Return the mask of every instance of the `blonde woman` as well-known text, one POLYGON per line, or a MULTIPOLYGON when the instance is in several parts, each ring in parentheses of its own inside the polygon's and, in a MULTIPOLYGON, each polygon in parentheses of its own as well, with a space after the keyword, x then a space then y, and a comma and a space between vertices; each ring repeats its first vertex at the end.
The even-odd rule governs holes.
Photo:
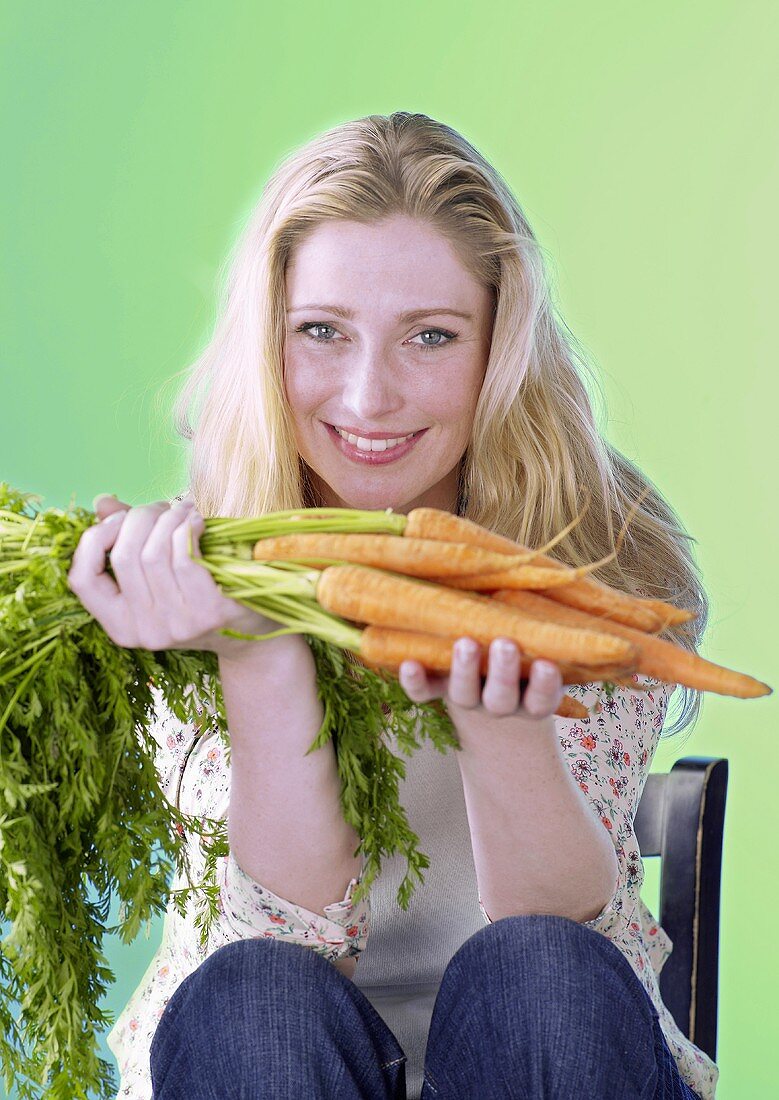
MULTIPOLYGON (((160 950, 109 1037, 121 1070, 120 1096, 131 1100, 433 1098, 706 1098, 714 1097, 718 1067, 682 1035, 660 997, 657 978, 672 945, 639 896, 644 873, 632 822, 674 687, 637 677, 635 690, 620 690, 599 716, 578 722, 553 716, 564 688, 555 663, 535 660, 527 685, 519 681, 519 652, 513 643, 494 642, 483 682, 465 623, 450 676, 434 677, 413 661, 403 662, 399 679, 413 702, 444 698, 462 747, 458 753, 434 753, 428 740, 409 760, 400 795, 431 864, 406 913, 395 902, 404 861, 389 858, 365 902, 354 904, 359 838, 342 818, 333 743, 305 756, 322 720, 312 653, 302 635, 245 643, 218 633, 226 625, 257 632, 275 625, 220 595, 208 572, 186 555, 187 532, 203 533, 203 515, 245 516, 315 504, 406 512, 420 504, 450 510, 531 546, 545 543, 580 511, 585 486, 592 505, 554 553, 573 566, 605 557, 647 478, 600 435, 585 380, 586 360, 554 310, 539 246, 513 194, 495 170, 458 132, 422 114, 399 112, 338 125, 291 155, 271 177, 232 258, 217 327, 180 397, 176 422, 191 445, 189 491, 174 503, 133 507, 104 497, 97 506, 104 521, 84 534, 70 575, 72 588, 120 645, 217 651, 230 733, 229 761, 217 733, 198 735, 161 709, 156 721, 160 783, 167 796, 191 814, 227 818, 230 852, 219 864, 219 917, 204 949, 191 912, 168 911, 160 950), (116 582, 104 570, 109 554, 116 582)), ((650 485, 618 556, 597 575, 627 591, 696 609, 695 627, 671 631, 681 645, 697 648, 709 609, 684 530, 662 495, 650 485)), ((695 720, 700 698, 684 688, 676 731, 695 720)), ((589 704, 595 684, 567 689, 589 704)))

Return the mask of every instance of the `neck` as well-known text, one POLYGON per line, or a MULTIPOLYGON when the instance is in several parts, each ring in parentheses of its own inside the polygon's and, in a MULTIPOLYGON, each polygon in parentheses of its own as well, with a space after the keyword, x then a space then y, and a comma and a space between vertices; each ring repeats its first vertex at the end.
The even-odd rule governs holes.
MULTIPOLYGON (((447 479, 410 501, 391 507, 395 513, 407 515, 413 508, 424 507, 434 508, 457 515, 464 514, 466 501, 460 492, 456 469, 451 480, 447 479)), ((310 471, 304 483, 304 504, 308 507, 349 508, 357 507, 354 503, 343 500, 317 475, 310 471)), ((389 507, 389 504, 376 507, 389 507)))

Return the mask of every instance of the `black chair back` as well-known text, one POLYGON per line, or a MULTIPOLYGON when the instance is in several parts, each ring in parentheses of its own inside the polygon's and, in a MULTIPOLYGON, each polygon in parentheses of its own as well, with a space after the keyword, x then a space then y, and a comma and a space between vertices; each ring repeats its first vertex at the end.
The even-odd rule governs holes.
POLYGON ((659 856, 661 860, 660 898, 658 919, 674 947, 659 976, 661 997, 683 1033, 716 1062, 721 871, 724 819, 728 779, 728 759, 690 756, 677 760, 668 773, 652 773, 648 775, 635 819, 634 827, 642 857, 659 856))

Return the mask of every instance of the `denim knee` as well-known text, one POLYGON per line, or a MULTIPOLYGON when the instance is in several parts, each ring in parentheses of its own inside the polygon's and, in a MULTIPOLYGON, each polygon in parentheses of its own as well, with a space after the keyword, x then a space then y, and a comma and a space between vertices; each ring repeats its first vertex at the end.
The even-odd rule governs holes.
POLYGON ((384 1097, 389 1083, 403 1076, 405 1057, 396 1040, 362 992, 324 958, 306 947, 278 940, 256 938, 239 941, 219 948, 182 982, 169 1001, 152 1041, 150 1064, 154 1097, 166 1100, 212 1100, 217 1096, 270 1098, 337 1095, 354 1100, 364 1095, 384 1097))
POLYGON ((557 1011, 567 1004, 574 1015, 581 997, 612 999, 616 985, 622 1002, 626 997, 650 1023, 659 1014, 624 954, 606 937, 574 920, 556 915, 534 914, 503 918, 482 928, 467 940, 453 956, 444 975, 442 986, 451 972, 450 981, 464 983, 470 997, 482 986, 486 995, 493 998, 496 979, 509 987, 512 1001, 516 1004, 518 996, 532 997, 542 991, 561 990, 568 994, 556 1002, 557 1011), (489 982, 478 983, 479 974, 489 975, 489 982))
POLYGON ((276 1025, 285 1011, 292 1015, 299 1011, 299 999, 304 995, 309 1008, 313 1000, 324 1016, 326 1007, 336 1001, 331 983, 338 984, 342 977, 329 962, 305 947, 277 940, 254 938, 237 941, 219 948, 178 986, 168 1003, 153 1038, 151 1050, 152 1059, 167 1043, 187 1041, 187 1035, 200 1033, 202 1028, 213 1031, 216 1026, 227 1031, 232 1027, 231 1016, 252 1021, 256 1030, 261 1032, 265 1021, 272 1017, 276 1025))
POLYGON ((338 984, 339 976, 333 965, 309 948, 277 939, 257 937, 239 940, 221 947, 211 954, 182 984, 181 988, 190 983, 199 987, 199 995, 220 997, 221 991, 230 990, 234 994, 237 987, 247 985, 254 991, 267 979, 272 981, 275 991, 288 983, 291 989, 299 988, 301 975, 305 974, 307 982, 327 984, 331 980, 338 984))
POLYGON ((506 917, 480 929, 452 956, 444 974, 431 1021, 426 1057, 426 1078, 433 1095, 463 1097, 524 1095, 652 1097, 657 1074, 653 1019, 658 1014, 625 956, 603 935, 567 918, 547 914, 506 917))

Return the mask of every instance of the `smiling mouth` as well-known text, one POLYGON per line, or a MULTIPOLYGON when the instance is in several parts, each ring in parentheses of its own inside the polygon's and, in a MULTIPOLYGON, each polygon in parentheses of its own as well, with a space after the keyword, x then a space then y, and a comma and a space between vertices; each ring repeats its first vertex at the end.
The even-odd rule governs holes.
POLYGON ((349 432, 335 425, 331 425, 332 429, 343 439, 363 451, 384 452, 409 441, 419 434, 419 431, 402 435, 381 437, 377 436, 364 436, 349 432))
POLYGON ((352 460, 372 464, 382 464, 401 458, 413 448, 418 440, 428 429, 422 429, 405 437, 401 436, 383 439, 370 439, 347 433, 333 425, 323 422, 332 439, 343 455, 352 460))

